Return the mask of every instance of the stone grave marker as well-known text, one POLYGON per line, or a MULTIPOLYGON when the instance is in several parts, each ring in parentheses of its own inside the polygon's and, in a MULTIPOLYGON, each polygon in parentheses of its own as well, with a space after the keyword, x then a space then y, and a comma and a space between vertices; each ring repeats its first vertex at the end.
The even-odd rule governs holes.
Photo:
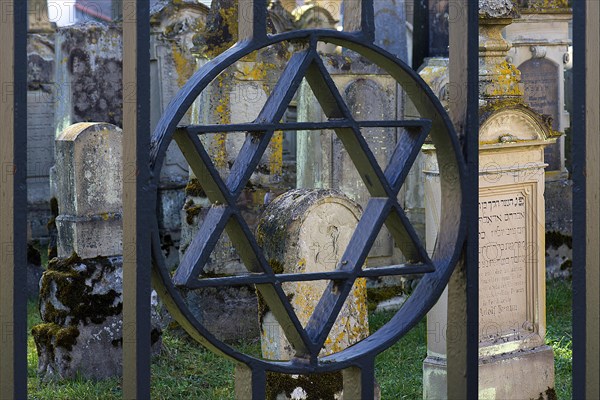
MULTIPOLYGON (((549 115, 553 119, 552 128, 559 132, 564 133, 569 124, 569 115, 565 108, 564 73, 569 67, 569 47, 571 43, 569 26, 572 20, 572 13, 567 1, 560 0, 543 2, 539 1, 520 1, 520 17, 505 29, 506 38, 513 44, 508 56, 510 61, 518 67, 521 73, 524 90, 524 98, 526 103, 539 113, 549 115)), ((547 178, 549 182, 566 178, 564 138, 559 138, 556 144, 547 146, 545 152, 545 160, 549 165, 547 169, 547 178)))
MULTIPOLYGON (((56 173, 58 190, 59 215, 56 219, 58 230, 58 257, 51 260, 41 279, 39 307, 43 323, 33 327, 32 332, 39 356, 38 371, 42 379, 59 379, 74 378, 79 375, 92 380, 120 376, 122 368, 122 262, 122 224, 121 220, 122 172, 122 131, 116 126, 104 123, 78 123, 65 130, 56 141, 57 167, 56 173)), ((159 350, 161 333, 156 295, 153 296, 153 351, 159 350)))
MULTIPOLYGON (((554 361, 552 348, 546 345, 545 272, 544 186, 545 174, 544 147, 555 142, 557 137, 546 119, 523 102, 519 70, 505 60, 498 48, 510 49, 510 44, 503 41, 500 31, 515 15, 510 2, 498 1, 480 1, 480 69, 480 79, 479 186, 479 399, 554 399, 554 361), (504 81, 499 76, 506 78, 506 71, 512 71, 504 81)), ((427 315, 428 355, 423 365, 425 399, 446 398, 446 343, 461 328, 448 319, 447 291, 427 315)), ((440 195, 438 178, 439 170, 433 147, 429 146, 424 150, 426 155, 427 249, 431 251, 438 236, 440 195)))
MULTIPOLYGON (((286 60, 279 47, 259 51, 252 59, 237 62, 211 83, 203 93, 196 105, 200 124, 248 123, 257 117, 275 84, 286 60)), ((190 290, 182 288, 181 292, 191 310, 199 321, 204 321, 213 334, 223 341, 254 340, 259 337, 259 328, 254 312, 257 306, 254 288, 250 285, 226 288, 218 291, 212 288, 190 290)), ((238 205, 244 218, 252 230, 256 227, 259 215, 268 201, 293 186, 293 174, 283 162, 283 132, 276 132, 249 182, 243 190, 238 205)), ((204 220, 211 204, 202 188, 202 179, 191 173, 185 191, 186 197, 181 216, 180 260, 204 220)), ((245 132, 203 134, 199 137, 222 177, 227 177, 246 136, 245 132)), ((220 14, 234 15, 231 1, 214 2, 206 24, 213 27, 198 38, 204 47, 203 56, 212 58, 233 44, 234 37, 215 36, 215 32, 224 30, 236 32, 227 25, 232 21, 221 19, 220 14)), ((219 240, 200 276, 207 277, 240 273, 247 270, 226 233, 219 240)))
POLYGON ((53 127, 56 89, 54 84, 55 50, 54 44, 55 28, 48 20, 46 1, 29 1, 29 30, 27 38, 27 139, 28 157, 27 161, 28 211, 28 229, 31 239, 44 243, 48 241, 49 233, 46 225, 51 216, 50 209, 50 188, 49 181, 50 169, 54 163, 54 131, 53 127))
MULTIPOLYGON (((278 197, 265 209, 257 229, 257 237, 267 259, 276 273, 310 273, 332 271, 338 265, 356 227, 361 213, 359 206, 338 191, 330 190, 297 189, 289 191, 278 197)), ((369 333, 366 297, 366 282, 363 278, 357 280, 336 321, 321 352, 322 356, 338 352, 367 337, 369 333)), ((269 392, 274 397, 283 393, 291 397, 292 392, 305 393, 306 398, 319 398, 325 394, 319 390, 328 390, 333 386, 339 392, 342 386, 341 373, 325 375, 331 382, 316 382, 312 376, 285 376, 271 377, 268 382, 269 392)), ((267 305, 259 297, 259 319, 261 323, 261 345, 263 358, 275 360, 290 360, 295 353, 267 305)), ((303 326, 307 323, 329 281, 286 282, 281 285, 303 326)))

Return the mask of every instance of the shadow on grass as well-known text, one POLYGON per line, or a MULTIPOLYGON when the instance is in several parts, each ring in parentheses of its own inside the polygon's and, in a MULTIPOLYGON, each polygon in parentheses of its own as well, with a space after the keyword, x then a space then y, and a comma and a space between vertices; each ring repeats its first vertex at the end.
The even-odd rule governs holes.
MULTIPOLYGON (((190 339, 167 332, 164 337, 164 349, 161 355, 155 358, 152 367, 152 399, 191 399, 214 400, 234 399, 233 384, 234 364, 212 353, 190 339)), ((376 362, 376 378, 381 388, 383 399, 407 399, 414 400, 422 398, 422 363, 426 355, 426 330, 424 320, 396 344, 378 356, 376 362)), ((559 399, 571 399, 571 363, 572 349, 571 322, 571 283, 562 281, 551 281, 547 287, 547 342, 555 351, 556 389, 559 399)), ((96 382, 79 379, 62 382, 40 382, 36 375, 37 357, 34 342, 30 334, 28 341, 29 399, 52 400, 122 399, 120 380, 114 379, 96 382)), ((387 312, 370 315, 369 322, 372 330, 378 329, 394 314, 387 312)), ((40 321, 36 303, 30 301, 28 309, 29 328, 40 321)), ((250 353, 256 353, 259 344, 242 344, 240 349, 250 353)))

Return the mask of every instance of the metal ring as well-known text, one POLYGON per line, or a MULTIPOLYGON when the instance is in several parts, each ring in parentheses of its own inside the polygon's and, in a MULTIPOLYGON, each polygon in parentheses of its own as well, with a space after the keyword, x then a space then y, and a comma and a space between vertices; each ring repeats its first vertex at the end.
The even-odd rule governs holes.
POLYGON ((447 284, 460 255, 465 237, 466 224, 463 216, 466 170, 460 144, 449 118, 438 100, 427 85, 410 67, 380 48, 360 40, 360 36, 331 30, 309 30, 268 36, 263 40, 240 42, 205 65, 191 77, 169 105, 158 124, 151 141, 151 168, 152 176, 150 184, 156 195, 162 162, 179 122, 197 97, 222 71, 243 57, 254 51, 284 41, 322 42, 335 44, 354 51, 366 58, 390 74, 403 88, 422 116, 433 121, 430 136, 437 150, 442 197, 440 231, 431 261, 435 264, 435 271, 425 275, 408 300, 389 322, 372 335, 358 343, 337 353, 320 358, 316 364, 306 364, 290 361, 275 361, 260 359, 241 353, 214 337, 191 313, 172 281, 161 250, 157 215, 154 216, 152 236, 153 274, 153 285, 176 320, 197 340, 210 349, 224 356, 252 367, 256 366, 264 370, 292 374, 301 374, 337 371, 359 363, 362 359, 371 358, 391 346, 421 320, 436 302, 447 284))

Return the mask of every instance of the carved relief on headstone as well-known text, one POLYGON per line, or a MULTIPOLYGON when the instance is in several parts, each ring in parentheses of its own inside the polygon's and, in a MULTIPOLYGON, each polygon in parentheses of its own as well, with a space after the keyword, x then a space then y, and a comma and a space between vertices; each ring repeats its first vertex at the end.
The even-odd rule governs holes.
MULTIPOLYGON (((313 273, 333 271, 339 263, 357 225, 361 212, 359 206, 337 191, 297 189, 286 192, 274 200, 267 208, 263 214, 257 229, 257 237, 267 259, 277 273, 313 273)), ((336 320, 321 352, 322 356, 338 352, 367 337, 369 333, 366 300, 366 282, 363 277, 355 282, 352 290, 336 320)), ((283 330, 264 301, 259 299, 259 319, 261 323, 261 340, 262 354, 264 358, 276 360, 289 360, 294 356, 295 352, 286 338, 283 330)), ((303 327, 309 320, 329 282, 323 281, 289 282, 281 285, 303 327)), ((286 389, 293 386, 302 388, 309 398, 322 393, 311 393, 311 389, 303 385, 305 377, 287 377, 281 376, 270 383, 272 393, 291 395, 286 389)), ((330 384, 342 388, 341 372, 331 379, 330 384)))
POLYGON ((55 114, 57 136, 70 125, 79 122, 106 122, 122 127, 123 86, 122 79, 122 31, 120 27, 107 25, 102 23, 89 22, 58 28, 56 36, 56 78, 57 98, 55 114))

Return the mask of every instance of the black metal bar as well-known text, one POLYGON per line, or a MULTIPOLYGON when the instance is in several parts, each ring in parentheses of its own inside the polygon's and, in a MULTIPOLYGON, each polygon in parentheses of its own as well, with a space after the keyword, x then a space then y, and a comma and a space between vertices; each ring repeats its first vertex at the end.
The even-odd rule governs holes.
MULTIPOLYGON (((213 278, 197 279, 186 285, 187 288, 193 289, 206 287, 233 286, 270 283, 297 282, 324 280, 340 281, 354 278, 354 274, 349 271, 329 271, 331 272, 309 273, 285 274, 279 274, 275 276, 259 273, 243 274, 232 276, 213 278)), ((431 265, 420 263, 418 264, 402 264, 383 267, 364 269, 355 275, 358 277, 371 277, 420 274, 432 272, 435 270, 431 265)))
POLYGON ((464 137, 465 149, 465 159, 467 164, 466 193, 466 207, 465 211, 467 222, 466 260, 467 288, 467 397, 474 399, 479 398, 479 216, 478 212, 479 194, 479 6, 478 2, 467 1, 468 24, 467 59, 467 90, 466 97, 460 100, 467 102, 466 117, 466 133, 464 137))
POLYGON ((413 42, 412 67, 416 70, 424 63, 425 58, 429 57, 429 0, 413 0, 414 7, 413 22, 413 42))
POLYGON ((428 131, 431 126, 431 121, 426 119, 411 119, 395 121, 391 120, 368 120, 350 121, 342 118, 338 119, 333 118, 325 122, 298 122, 276 123, 260 123, 232 124, 196 125, 182 126, 178 128, 191 134, 198 134, 224 132, 258 132, 273 131, 320 130, 340 128, 351 128, 355 126, 362 128, 372 127, 393 128, 416 128, 421 127, 428 131))
POLYGON ((226 206, 213 206, 209 210, 205 218, 198 231, 192 240, 181 260, 173 278, 174 285, 186 285, 192 280, 197 278, 201 271, 203 266, 208 262, 211 254, 223 232, 232 213, 230 208, 226 206))
POLYGON ((149 167, 150 139, 148 133, 150 129, 150 2, 142 0, 125 0, 123 4, 123 32, 124 86, 132 88, 132 92, 124 101, 123 177, 123 325, 123 397, 127 399, 149 399, 151 374, 150 366, 151 330, 150 314, 151 298, 151 225, 148 216, 155 212, 156 193, 152 187, 149 167))
POLYGON ((2 129, 0 138, 1 146, 0 153, 1 169, 0 192, 2 199, 2 210, 0 210, 0 331, 2 338, 0 345, 0 388, 3 396, 9 399, 27 398, 27 300, 24 282, 26 282, 27 200, 26 172, 27 168, 27 120, 27 57, 26 53, 27 27, 27 2, 18 0, 5 0, 0 2, 2 17, 0 23, 2 60, 0 61, 1 69, 1 91, 2 95, 0 110, 2 129))
MULTIPOLYGON (((572 174, 573 182, 573 238, 579 239, 573 241, 573 265, 572 288, 573 292, 572 305, 572 318, 573 322, 572 333, 572 349, 573 353, 572 362, 572 399, 585 399, 587 374, 586 361, 587 322, 586 301, 587 292, 586 287, 586 280, 587 254, 586 247, 587 219, 587 207, 586 162, 587 158, 586 133, 586 96, 587 92, 586 77, 586 1, 576 1, 573 5, 573 108, 572 114, 573 130, 572 149, 573 155, 572 160, 573 170, 572 174)), ((598 224, 598 220, 590 223, 598 224)))
POLYGON ((364 40, 371 43, 374 42, 375 36, 375 27, 374 10, 373 1, 361 0, 361 34, 364 38, 364 40))

